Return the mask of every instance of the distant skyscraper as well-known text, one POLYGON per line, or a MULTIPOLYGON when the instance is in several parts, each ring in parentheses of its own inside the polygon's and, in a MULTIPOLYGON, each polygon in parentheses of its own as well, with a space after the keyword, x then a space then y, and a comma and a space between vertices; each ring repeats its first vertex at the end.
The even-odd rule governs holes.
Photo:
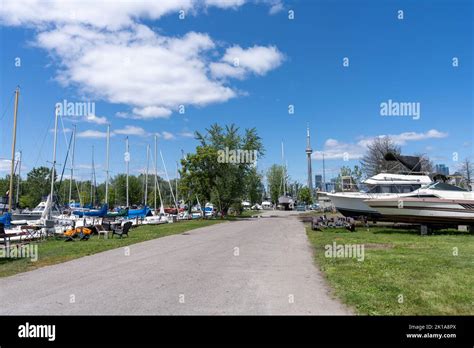
POLYGON ((313 194, 312 175, 312 166, 311 159, 312 149, 310 143, 310 136, 309 125, 307 128, 307 144, 306 148, 307 160, 308 172, 307 185, 311 192, 311 196, 313 194))
POLYGON ((316 174, 315 177, 315 189, 319 189, 321 191, 323 190, 323 186, 322 175, 316 174))
POLYGON ((443 175, 448 176, 449 174, 449 167, 448 167, 444 164, 436 164, 435 167, 435 172, 443 175))
POLYGON ((331 177, 330 182, 326 182, 325 185, 326 192, 330 192, 336 189, 336 178, 332 178, 331 177))

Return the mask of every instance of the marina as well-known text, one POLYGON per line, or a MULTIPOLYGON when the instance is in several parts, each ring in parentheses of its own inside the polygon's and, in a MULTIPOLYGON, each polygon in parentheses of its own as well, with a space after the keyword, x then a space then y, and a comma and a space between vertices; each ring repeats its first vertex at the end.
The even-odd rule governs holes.
POLYGON ((466 0, 408 1, 216 0, 159 1, 139 0, 3 0, 0 9, 1 48, 0 99, 0 305, 1 347, 54 344, 139 346, 144 338, 155 343, 219 344, 226 342, 265 344, 326 344, 365 346, 382 344, 472 345, 474 303, 474 143, 472 83, 472 4, 466 0), (27 336, 24 330, 43 330, 27 336))

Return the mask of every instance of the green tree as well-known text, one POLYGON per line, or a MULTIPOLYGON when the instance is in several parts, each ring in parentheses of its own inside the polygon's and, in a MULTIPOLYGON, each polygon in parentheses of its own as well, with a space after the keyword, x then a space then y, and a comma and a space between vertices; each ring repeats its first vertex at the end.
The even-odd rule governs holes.
MULTIPOLYGON (((355 165, 352 169, 348 166, 345 166, 341 167, 340 172, 337 177, 336 180, 336 191, 338 191, 342 190, 342 177, 350 177, 353 184, 357 185, 361 183, 363 174, 361 168, 357 165, 355 165)), ((346 190, 350 188, 345 187, 344 190, 346 190)), ((355 188, 355 187, 351 187, 350 189, 356 189, 355 188)))
POLYGON ((278 199, 283 193, 283 189, 282 187, 283 183, 284 171, 284 167, 280 165, 274 164, 267 171, 268 192, 270 196, 271 201, 274 205, 278 203, 278 199))
POLYGON ((249 172, 246 179, 246 186, 247 198, 252 205, 262 201, 261 200, 264 192, 264 188, 262 180, 262 175, 258 173, 257 168, 252 168, 249 172))
POLYGON ((50 183, 51 170, 46 167, 40 167, 34 168, 27 174, 27 179, 25 184, 24 182, 24 195, 20 201, 20 202, 29 203, 23 207, 27 206, 30 208, 34 207, 40 202, 42 198, 50 193, 50 189, 51 181, 50 183))
POLYGON ((236 150, 255 151, 260 157, 264 152, 263 146, 255 128, 245 130, 243 135, 239 135, 239 128, 233 125, 222 127, 215 123, 203 134, 196 132, 196 139, 200 142, 194 154, 189 154, 181 161, 182 165, 180 185, 180 192, 190 199, 197 195, 202 205, 207 201, 211 201, 225 216, 232 204, 240 202, 246 195, 246 179, 251 173, 255 163, 244 161, 222 161, 219 156, 227 149, 236 150))
POLYGON ((305 186, 298 191, 298 201, 299 203, 302 202, 308 205, 313 203, 310 189, 306 186, 305 186))

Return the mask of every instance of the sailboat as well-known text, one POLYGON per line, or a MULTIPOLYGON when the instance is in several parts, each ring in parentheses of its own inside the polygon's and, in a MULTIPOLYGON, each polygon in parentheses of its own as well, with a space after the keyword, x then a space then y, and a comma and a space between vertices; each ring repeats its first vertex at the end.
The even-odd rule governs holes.
POLYGON ((76 210, 72 212, 72 214, 80 218, 85 217, 103 217, 107 215, 108 209, 108 204, 103 204, 101 208, 99 209, 92 209, 87 211, 81 210, 76 210))
POLYGON ((152 216, 146 216, 144 220, 143 219, 143 224, 162 224, 172 222, 165 213, 162 196, 161 195, 161 191, 159 186, 157 173, 158 169, 157 156, 157 137, 155 134, 154 143, 154 210, 152 216), (160 208, 158 213, 157 209, 157 192, 159 197, 160 203, 160 208))
POLYGON ((149 148, 147 144, 147 152, 146 156, 147 160, 145 176, 144 195, 144 205, 142 208, 134 209, 130 209, 128 210, 127 219, 131 220, 135 225, 138 221, 138 219, 143 219, 147 216, 151 215, 151 209, 146 205, 148 197, 147 195, 148 185, 147 180, 148 182, 148 176, 149 148))
MULTIPOLYGON (((44 212, 48 210, 49 208, 50 195, 47 195, 32 211, 23 211, 20 213, 14 213, 12 216, 12 220, 17 224, 27 223, 27 221, 39 220, 43 217, 45 217, 44 212)), ((52 213, 53 216, 57 216, 61 214, 60 210, 57 204, 54 204, 52 208, 53 212, 52 213)))
POLYGON ((5 226, 10 225, 12 208, 13 202, 12 203, 13 191, 14 169, 16 139, 17 119, 19 94, 20 90, 18 86, 15 91, 14 115, 13 130, 12 145, 11 168, 9 188, 8 195, 8 212, 0 217, 0 223, 3 223, 5 226))

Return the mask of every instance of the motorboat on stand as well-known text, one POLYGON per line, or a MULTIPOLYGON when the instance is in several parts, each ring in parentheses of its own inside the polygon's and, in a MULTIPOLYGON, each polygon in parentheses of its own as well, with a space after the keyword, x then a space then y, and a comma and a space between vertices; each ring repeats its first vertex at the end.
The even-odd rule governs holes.
POLYGON ((462 225, 467 225, 474 229, 474 192, 466 190, 456 186, 441 182, 435 182, 427 187, 419 189, 411 193, 400 195, 396 197, 380 197, 366 200, 365 203, 380 214, 384 220, 396 222, 411 223, 430 225, 457 226, 462 225))
POLYGON ((329 197, 335 208, 343 215, 347 217, 365 217, 375 221, 383 219, 382 215, 375 209, 369 206, 365 201, 370 199, 385 198, 395 198, 402 194, 409 193, 433 183, 432 178, 426 173, 422 172, 422 158, 419 156, 406 156, 396 153, 388 152, 384 154, 384 160, 388 162, 393 162, 393 166, 390 170, 397 173, 380 173, 367 179, 362 183, 367 189, 357 192, 349 192, 327 193, 326 197, 329 197))
POLYGON ((326 193, 334 206, 341 214, 347 217, 357 217, 364 216, 374 220, 379 220, 383 217, 377 210, 369 206, 365 201, 370 199, 385 198, 395 198, 402 194, 409 193, 414 191, 433 182, 431 178, 427 175, 381 173, 367 179, 363 183, 366 187, 366 191, 352 192, 344 192, 326 193))

